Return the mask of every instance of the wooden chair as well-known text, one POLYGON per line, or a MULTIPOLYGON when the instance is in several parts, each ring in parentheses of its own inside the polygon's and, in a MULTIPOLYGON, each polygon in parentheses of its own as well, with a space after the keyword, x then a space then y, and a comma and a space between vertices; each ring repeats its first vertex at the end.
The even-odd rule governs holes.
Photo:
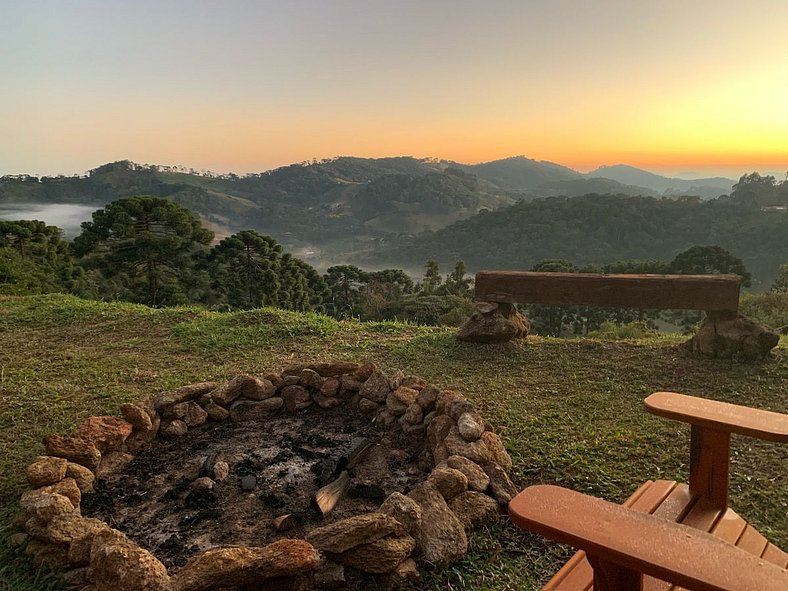
POLYGON ((788 442, 788 415, 765 411, 668 392, 658 392, 645 399, 645 408, 653 414, 690 423, 691 432, 689 485, 663 480, 646 482, 621 506, 559 487, 547 485, 531 486, 519 494, 509 503, 509 516, 516 525, 580 549, 546 585, 543 591, 664 591, 683 588, 700 591, 788 591, 788 555, 768 541, 728 506, 729 434, 734 433, 777 442, 788 442))

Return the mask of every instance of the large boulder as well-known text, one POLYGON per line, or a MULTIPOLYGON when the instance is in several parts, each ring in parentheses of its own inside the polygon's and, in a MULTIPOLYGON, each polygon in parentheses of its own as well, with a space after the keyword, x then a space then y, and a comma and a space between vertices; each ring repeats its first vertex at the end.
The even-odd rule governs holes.
POLYGON ((87 576, 97 591, 139 591, 143 589, 147 591, 171 591, 171 584, 165 567, 149 552, 141 548, 118 531, 109 529, 101 531, 93 536, 90 555, 90 564, 87 576))
POLYGON ((419 484, 407 495, 418 503, 422 511, 422 525, 418 531, 416 540, 418 550, 425 560, 435 565, 444 566, 461 558, 466 552, 468 548, 468 543, 463 524, 448 506, 444 498, 433 483, 427 481, 419 484))
POLYGON ((704 358, 729 359, 736 359, 747 362, 755 362, 765 359, 769 352, 779 343, 779 335, 764 328, 745 317, 732 312, 711 312, 704 319, 697 333, 689 340, 680 346, 688 354, 704 358))
POLYGON ((530 330, 530 324, 527 318, 518 312, 513 304, 501 303, 477 302, 475 311, 469 319, 460 328, 456 337, 458 340, 479 343, 501 343, 520 338, 525 338, 530 330))
POLYGON ((263 547, 243 547, 213 548, 203 552, 188 562, 172 580, 173 591, 207 591, 216 589, 241 587, 262 584, 281 577, 292 577, 313 569, 317 566, 320 556, 313 546, 304 540, 282 539, 263 547))

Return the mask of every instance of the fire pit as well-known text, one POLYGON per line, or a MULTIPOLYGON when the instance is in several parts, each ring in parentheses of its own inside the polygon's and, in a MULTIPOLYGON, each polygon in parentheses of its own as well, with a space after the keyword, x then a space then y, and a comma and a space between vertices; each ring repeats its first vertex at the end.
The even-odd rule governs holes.
POLYGON ((240 375, 223 384, 199 383, 160 393, 139 405, 123 405, 123 418, 90 417, 71 435, 45 437, 47 453, 28 467, 27 478, 34 489, 22 495, 22 522, 30 538, 26 550, 37 562, 63 569, 70 587, 90 591, 162 590, 181 591, 338 588, 355 576, 384 576, 399 580, 419 577, 417 560, 443 566, 461 558, 467 550, 467 530, 499 518, 499 509, 517 492, 508 476, 512 463, 499 438, 460 392, 440 389, 399 371, 391 379, 372 364, 333 363, 291 367, 280 374, 240 375))

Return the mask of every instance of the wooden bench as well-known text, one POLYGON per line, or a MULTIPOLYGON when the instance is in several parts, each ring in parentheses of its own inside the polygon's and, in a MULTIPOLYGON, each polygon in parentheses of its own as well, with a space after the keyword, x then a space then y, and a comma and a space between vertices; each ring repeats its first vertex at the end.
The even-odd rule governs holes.
POLYGON ((475 277, 474 299, 478 301, 504 303, 526 303, 556 305, 585 305, 605 307, 653 309, 692 309, 713 312, 721 311, 737 312, 741 277, 732 274, 716 275, 678 275, 563 273, 494 271, 479 271, 475 277))
POLYGON ((516 525, 580 549, 546 585, 543 591, 627 591, 634 590, 665 591, 673 589, 747 591, 788 590, 788 554, 773 545, 728 506, 729 434, 734 433, 777 442, 788 442, 788 416, 669 392, 658 392, 645 399, 645 409, 657 415, 690 423, 691 429, 689 485, 661 480, 646 482, 621 506, 555 486, 543 485, 531 487, 517 495, 509 504, 509 516, 516 525))

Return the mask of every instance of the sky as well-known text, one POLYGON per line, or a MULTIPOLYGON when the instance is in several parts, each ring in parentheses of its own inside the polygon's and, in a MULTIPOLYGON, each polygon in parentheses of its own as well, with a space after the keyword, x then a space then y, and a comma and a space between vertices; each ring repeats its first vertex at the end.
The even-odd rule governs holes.
POLYGON ((557 162, 584 172, 604 164, 626 163, 664 174, 737 176, 752 169, 784 175, 788 168, 788 0, 550 0, 280 0, 183 0, 0 0, 0 174, 74 174, 121 158, 148 164, 181 165, 218 172, 257 172, 294 162, 345 155, 376 157, 399 155, 442 158, 471 163, 518 155, 557 162))

